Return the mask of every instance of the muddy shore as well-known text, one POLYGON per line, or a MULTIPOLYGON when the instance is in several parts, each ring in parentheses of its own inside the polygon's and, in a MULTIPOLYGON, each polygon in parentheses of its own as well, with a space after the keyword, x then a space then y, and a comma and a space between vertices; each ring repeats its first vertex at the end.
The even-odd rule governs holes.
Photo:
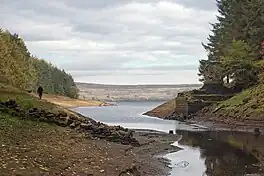
POLYGON ((191 120, 186 121, 186 124, 194 124, 201 125, 208 129, 210 131, 238 131, 243 132, 256 133, 256 131, 254 130, 258 129, 260 133, 260 134, 264 134, 264 122, 262 121, 253 121, 251 120, 232 123, 223 121, 212 120, 208 120, 208 118, 203 118, 199 117, 191 120))
POLYGON ((110 126, 97 122, 92 119, 70 111, 57 111, 52 112, 42 109, 34 108, 26 109, 18 105, 14 100, 4 102, 0 102, 0 145, 0 170, 1 176, 20 175, 35 176, 44 175, 51 176, 55 175, 102 176, 124 176, 128 175, 141 176, 165 176, 169 174, 169 161, 159 156, 172 152, 180 151, 180 148, 170 145, 179 139, 178 135, 145 130, 131 130, 123 128, 119 126, 110 126))
POLYGON ((139 176, 167 176, 170 170, 169 166, 169 161, 163 158, 157 157, 158 155, 178 151, 180 149, 169 144, 178 139, 179 136, 160 133, 152 133, 137 131, 134 132, 134 136, 140 143, 140 147, 135 147, 127 145, 123 145, 92 137, 84 133, 80 133, 70 129, 66 129, 62 127, 57 127, 52 129, 39 131, 31 130, 26 133, 27 130, 24 129, 22 139, 21 131, 14 131, 15 135, 9 131, 4 131, 0 130, 0 135, 10 140, 1 141, 0 151, 1 159, 0 174, 2 176, 19 175, 38 176, 36 175, 55 176, 59 175, 90 176, 126 176, 130 175, 139 176), (43 132, 47 133, 44 136, 43 132))

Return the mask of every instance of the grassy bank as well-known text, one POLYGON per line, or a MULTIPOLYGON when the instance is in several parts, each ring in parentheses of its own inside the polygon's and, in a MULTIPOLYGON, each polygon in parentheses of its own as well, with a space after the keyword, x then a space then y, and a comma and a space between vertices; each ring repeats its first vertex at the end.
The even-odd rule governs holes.
POLYGON ((171 114, 171 112, 172 114, 175 108, 175 99, 173 99, 169 101, 160 105, 157 107, 143 114, 146 115, 154 117, 164 118, 171 114))
POLYGON ((73 99, 68 97, 56 95, 49 94, 45 94, 44 93, 43 98, 40 102, 37 98, 37 95, 33 93, 30 94, 19 90, 11 86, 5 85, 0 83, 0 100, 5 101, 9 99, 11 99, 15 100, 20 104, 26 108, 32 108, 33 106, 37 108, 52 109, 56 106, 53 105, 57 105, 68 108, 72 107, 93 106, 110 106, 111 104, 106 103, 102 101, 90 100, 73 99))
MULTIPOLYGON (((221 100, 221 96, 212 95, 208 94, 200 95, 192 95, 193 100, 198 99, 203 102, 210 100, 212 100, 212 105, 206 107, 199 111, 195 115, 197 120, 220 122, 221 123, 239 125, 259 125, 264 126, 264 85, 258 85, 245 90, 240 93, 235 94, 234 96, 225 100, 221 100)), ((175 107, 175 99, 167 102, 161 105, 146 113, 145 114, 150 116, 154 116, 164 118, 169 115, 174 111, 175 107)))
POLYGON ((34 108, 39 108, 51 111, 56 111, 58 110, 58 106, 50 102, 43 100, 39 101, 36 97, 29 94, 13 87, 8 85, 0 84, 0 101, 7 101, 11 99, 16 101, 21 107, 25 109, 34 108))
POLYGON ((210 119, 208 120, 218 121, 235 124, 236 123, 247 121, 248 122, 256 122, 256 124, 263 121, 264 123, 264 85, 257 85, 259 86, 252 87, 242 92, 237 94, 231 98, 225 101, 218 102, 218 103, 211 106, 202 110, 198 115, 199 116, 204 119, 210 119))

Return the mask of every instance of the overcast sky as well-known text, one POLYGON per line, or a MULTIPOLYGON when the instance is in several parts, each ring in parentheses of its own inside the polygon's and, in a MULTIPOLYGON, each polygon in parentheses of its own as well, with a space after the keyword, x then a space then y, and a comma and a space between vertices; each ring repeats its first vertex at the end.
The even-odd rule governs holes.
POLYGON ((206 58, 206 54, 201 45, 206 39, 210 31, 210 27, 209 22, 214 22, 216 13, 215 0, 98 0, 47 0, 43 1, 35 0, 0 0, 0 27, 9 29, 12 32, 19 33, 24 39, 29 49, 32 54, 50 61, 60 68, 64 68, 67 72, 71 73, 76 81, 85 82, 115 84, 167 84, 198 83, 198 79, 197 72, 199 59, 206 58))

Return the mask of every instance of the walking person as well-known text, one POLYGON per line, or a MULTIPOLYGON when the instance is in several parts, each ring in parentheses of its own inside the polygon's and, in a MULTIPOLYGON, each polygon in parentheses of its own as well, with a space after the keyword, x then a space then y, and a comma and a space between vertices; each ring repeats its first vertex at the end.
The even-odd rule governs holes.
POLYGON ((43 91, 43 89, 40 85, 37 90, 38 96, 39 94, 39 99, 43 98, 42 97, 43 91))

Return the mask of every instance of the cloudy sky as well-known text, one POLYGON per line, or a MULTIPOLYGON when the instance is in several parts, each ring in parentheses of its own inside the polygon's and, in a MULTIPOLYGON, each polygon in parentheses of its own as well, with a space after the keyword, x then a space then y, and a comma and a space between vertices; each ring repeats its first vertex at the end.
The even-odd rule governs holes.
POLYGON ((7 28, 12 32, 19 33, 24 39, 29 49, 32 54, 52 62, 60 68, 64 68, 67 72, 71 73, 76 81, 97 83, 118 84, 168 84, 197 83, 198 79, 197 72, 199 59, 206 57, 206 54, 200 43, 205 41, 210 31, 210 27, 209 22, 214 22, 216 13, 215 0, 111 0, 47 0, 43 1, 35 0, 0 0, 0 27, 7 28))

